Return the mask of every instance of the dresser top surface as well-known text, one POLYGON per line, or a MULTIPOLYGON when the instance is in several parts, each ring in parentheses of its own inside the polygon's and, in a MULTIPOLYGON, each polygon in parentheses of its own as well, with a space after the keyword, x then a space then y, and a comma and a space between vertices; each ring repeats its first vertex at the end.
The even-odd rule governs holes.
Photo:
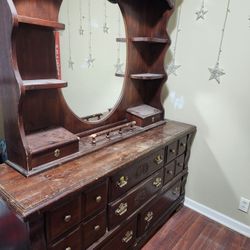
POLYGON ((164 125, 160 126, 104 148, 52 169, 31 177, 25 177, 7 165, 5 164, 0 165, 0 195, 14 210, 24 218, 38 211, 51 204, 55 201, 67 195, 82 189, 104 177, 116 171, 123 166, 155 149, 171 142, 171 141, 185 133, 191 132, 195 130, 194 126, 173 121, 169 121, 164 125))

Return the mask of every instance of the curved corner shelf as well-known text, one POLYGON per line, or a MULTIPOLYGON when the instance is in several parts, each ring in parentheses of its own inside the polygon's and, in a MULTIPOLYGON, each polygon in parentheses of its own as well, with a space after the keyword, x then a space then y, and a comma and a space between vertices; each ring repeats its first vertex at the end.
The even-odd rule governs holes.
POLYGON ((140 80, 153 80, 162 79, 166 77, 166 75, 165 74, 161 74, 147 73, 144 73, 140 74, 132 74, 129 76, 133 79, 140 80))
POLYGON ((49 28, 57 30, 63 30, 65 29, 65 25, 61 23, 55 22, 57 21, 52 21, 43 19, 35 18, 26 16, 18 15, 18 22, 21 23, 27 24, 40 26, 43 27, 49 28))
POLYGON ((47 89, 51 89, 67 87, 67 82, 62 80, 56 79, 38 79, 34 80, 23 80, 23 84, 25 88, 25 90, 36 90, 47 89))

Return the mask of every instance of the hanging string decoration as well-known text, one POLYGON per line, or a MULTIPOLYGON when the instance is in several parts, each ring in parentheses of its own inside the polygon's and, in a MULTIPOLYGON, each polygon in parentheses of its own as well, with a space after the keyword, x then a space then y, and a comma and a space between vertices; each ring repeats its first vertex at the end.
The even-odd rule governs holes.
POLYGON ((228 0, 226 11, 226 14, 222 30, 222 33, 219 48, 217 59, 215 66, 212 68, 208 68, 210 73, 210 77, 209 80, 216 80, 219 85, 220 83, 220 77, 224 75, 225 75, 224 69, 220 68, 220 60, 222 52, 222 48, 224 39, 225 31, 228 18, 228 14, 230 13, 230 0, 228 0))
POLYGON ((88 53, 88 59, 87 57, 86 61, 88 68, 93 67, 94 62, 95 60, 92 56, 92 25, 91 8, 91 0, 88 0, 88 22, 89 36, 88 53))
MULTIPOLYGON (((119 42, 117 42, 117 61, 115 65, 114 66, 116 70, 115 73, 117 75, 122 75, 124 74, 123 69, 122 70, 124 64, 121 61, 121 43, 119 42)), ((121 15, 119 10, 118 13, 118 38, 121 38, 121 15)))
POLYGON ((104 19, 103 32, 106 34, 110 33, 109 32, 109 28, 107 22, 108 17, 107 16, 107 0, 104 0, 104 19))
POLYGON ((74 64, 73 60, 72 59, 71 43, 71 29, 70 14, 70 0, 68 0, 67 3, 67 16, 68 32, 68 49, 69 53, 68 64, 69 69, 73 70, 74 64))
POLYGON ((203 19, 204 21, 205 17, 205 16, 208 12, 209 11, 205 10, 205 7, 204 0, 202 0, 202 4, 200 10, 195 13, 197 17, 196 18, 197 21, 201 19, 203 19))
POLYGON ((84 33, 83 25, 83 21, 85 17, 84 17, 82 13, 83 13, 82 2, 82 0, 79 0, 79 14, 80 22, 79 33, 82 37, 84 33))
POLYGON ((179 35, 179 34, 181 31, 180 26, 181 10, 182 7, 180 5, 179 10, 177 24, 176 36, 175 39, 173 53, 172 60, 170 64, 168 65, 167 70, 167 74, 169 75, 173 74, 173 75, 177 76, 176 70, 177 71, 181 66, 182 65, 177 65, 176 62, 176 54, 177 46, 179 35))

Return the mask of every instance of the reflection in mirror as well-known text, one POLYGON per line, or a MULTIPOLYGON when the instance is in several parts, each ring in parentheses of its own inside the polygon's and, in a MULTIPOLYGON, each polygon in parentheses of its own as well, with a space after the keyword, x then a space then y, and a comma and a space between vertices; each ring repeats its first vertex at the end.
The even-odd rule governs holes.
POLYGON ((61 77, 68 82, 68 87, 62 90, 68 104, 75 114, 87 121, 95 121, 103 118, 114 106, 118 100, 121 93, 123 82, 123 76, 125 68, 126 58, 126 44, 115 40, 119 37, 125 37, 124 25, 121 13, 117 4, 113 4, 106 0, 77 0, 79 1, 64 0, 60 10, 59 21, 65 24, 65 30, 60 33, 61 73, 61 77))

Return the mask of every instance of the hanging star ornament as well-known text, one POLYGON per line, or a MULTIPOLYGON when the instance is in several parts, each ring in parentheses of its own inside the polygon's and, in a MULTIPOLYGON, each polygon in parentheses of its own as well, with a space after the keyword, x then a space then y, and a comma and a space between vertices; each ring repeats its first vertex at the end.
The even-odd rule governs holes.
POLYGON ((87 57, 86 62, 88 66, 88 68, 92 67, 95 60, 92 56, 92 54, 89 54, 88 59, 87 57))
POLYGON ((177 65, 175 64, 175 60, 171 60, 173 61, 168 65, 167 70, 168 75, 174 74, 173 75, 177 76, 177 72, 176 74, 177 68, 178 70, 181 66, 182 65, 177 65))
POLYGON ((120 57, 119 59, 118 57, 117 62, 114 66, 116 69, 116 74, 123 74, 123 69, 122 71, 123 63, 121 63, 120 57))
POLYGON ((68 67, 73 70, 74 63, 71 58, 71 56, 68 61, 68 67))
POLYGON ((103 32, 107 34, 109 33, 109 28, 106 22, 103 27, 103 32))
POLYGON ((213 68, 209 68, 210 73, 211 75, 209 79, 210 80, 215 80, 219 83, 217 84, 220 84, 220 77, 224 75, 225 75, 225 73, 223 69, 219 68, 219 63, 216 63, 215 67, 213 68))
POLYGON ((198 22, 199 19, 203 19, 204 20, 205 19, 205 15, 209 12, 206 10, 205 11, 204 4, 202 4, 201 9, 195 13, 197 15, 196 19, 198 22))
MULTIPOLYGON (((82 25, 81 23, 79 30, 79 34, 82 35, 84 34, 84 30, 82 25)), ((83 19, 86 17, 82 16, 83 19)))

